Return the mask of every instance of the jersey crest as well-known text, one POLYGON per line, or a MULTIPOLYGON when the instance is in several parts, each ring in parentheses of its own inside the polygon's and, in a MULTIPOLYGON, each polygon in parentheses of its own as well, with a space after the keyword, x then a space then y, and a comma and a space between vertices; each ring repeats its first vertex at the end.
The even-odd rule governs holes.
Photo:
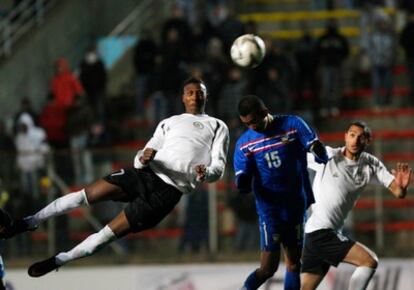
POLYGON ((203 129, 204 127, 204 126, 201 122, 195 121, 194 123, 193 121, 193 126, 199 129, 203 129))

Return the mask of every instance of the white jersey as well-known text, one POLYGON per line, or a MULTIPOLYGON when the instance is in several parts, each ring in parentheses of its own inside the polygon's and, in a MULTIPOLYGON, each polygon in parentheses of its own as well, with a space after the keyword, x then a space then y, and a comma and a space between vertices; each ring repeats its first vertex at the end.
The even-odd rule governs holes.
POLYGON ((342 229, 345 219, 354 206, 361 192, 366 185, 370 183, 377 183, 381 184, 385 187, 389 187, 394 177, 386 168, 380 160, 367 152, 363 152, 357 160, 351 160, 345 157, 343 153, 345 148, 333 148, 326 146, 329 158, 327 165, 315 163, 313 155, 308 154, 308 167, 316 172, 313 184, 313 189, 315 197, 315 203, 311 206, 312 212, 305 226, 305 232, 308 233, 321 229, 333 229, 338 231, 342 229))
MULTIPOLYGON (((205 182, 213 182, 218 180, 224 173, 229 143, 229 132, 226 124, 222 121, 204 114, 196 115, 185 113, 165 119, 159 123, 152 138, 148 142, 144 148, 152 148, 157 150, 155 157, 149 164, 152 170, 165 182, 177 188, 184 193, 189 193, 195 188, 197 175, 194 169, 195 165, 203 165, 207 166, 205 182)), ((140 168, 144 167, 139 160, 143 150, 140 150, 137 154, 134 161, 134 168, 140 168)))

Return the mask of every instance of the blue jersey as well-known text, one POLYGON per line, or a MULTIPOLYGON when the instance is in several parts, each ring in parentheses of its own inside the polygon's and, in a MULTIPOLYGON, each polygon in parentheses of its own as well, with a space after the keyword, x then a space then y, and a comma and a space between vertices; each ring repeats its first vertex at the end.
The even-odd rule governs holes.
POLYGON ((283 220, 296 220, 302 218, 308 205, 314 202, 313 195, 307 171, 306 153, 313 142, 318 140, 316 133, 301 118, 291 115, 275 115, 272 122, 265 131, 259 132, 249 129, 239 138, 235 146, 234 163, 237 185, 240 190, 239 177, 250 178, 251 182, 241 186, 249 186, 241 191, 254 191, 256 200, 258 215, 279 217, 274 215, 280 214, 279 218, 283 220))

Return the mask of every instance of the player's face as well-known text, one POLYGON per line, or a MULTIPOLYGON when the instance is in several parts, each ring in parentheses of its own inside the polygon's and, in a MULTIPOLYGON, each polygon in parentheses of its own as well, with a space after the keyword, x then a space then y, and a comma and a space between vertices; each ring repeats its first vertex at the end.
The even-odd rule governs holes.
POLYGON ((345 140, 346 154, 349 158, 350 157, 360 154, 364 150, 368 143, 368 141, 364 133, 364 129, 358 126, 354 125, 353 124, 345 134, 345 140))
POLYGON ((199 114, 204 113, 205 105, 207 98, 207 92, 206 87, 202 84, 194 83, 190 83, 185 86, 183 92, 182 100, 184 104, 186 112, 187 113, 195 114, 199 114))
POLYGON ((249 114, 246 116, 240 116, 241 122, 247 127, 252 130, 260 132, 264 130, 266 127, 266 117, 268 113, 267 110, 262 110, 264 111, 249 114))

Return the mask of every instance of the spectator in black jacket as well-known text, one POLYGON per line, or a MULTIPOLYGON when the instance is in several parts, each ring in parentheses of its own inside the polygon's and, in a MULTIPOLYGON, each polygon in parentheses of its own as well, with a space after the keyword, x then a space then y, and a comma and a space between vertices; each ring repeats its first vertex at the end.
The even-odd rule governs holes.
POLYGON ((140 36, 139 36, 137 45, 135 46, 134 55, 134 65, 136 77, 135 110, 137 116, 143 117, 144 100, 147 98, 152 91, 151 86, 155 79, 156 64, 157 56, 159 51, 158 46, 156 42, 153 38, 149 30, 143 30, 140 36))
POLYGON ((321 68, 322 78, 322 88, 321 97, 322 109, 321 114, 323 115, 330 114, 335 115, 339 113, 339 104, 342 91, 341 89, 342 85, 342 65, 349 53, 349 47, 347 39, 339 32, 335 20, 330 20, 325 32, 317 41, 317 53, 321 68))
POLYGON ((80 65, 80 80, 83 87, 86 93, 89 104, 94 111, 94 113, 99 119, 102 123, 104 120, 104 108, 106 91, 107 75, 106 69, 103 62, 100 58, 94 46, 86 52, 85 56, 80 65))
POLYGON ((408 16, 407 22, 401 33, 400 42, 401 45, 405 51, 406 61, 406 65, 409 73, 410 93, 410 101, 414 106, 414 12, 408 16))

